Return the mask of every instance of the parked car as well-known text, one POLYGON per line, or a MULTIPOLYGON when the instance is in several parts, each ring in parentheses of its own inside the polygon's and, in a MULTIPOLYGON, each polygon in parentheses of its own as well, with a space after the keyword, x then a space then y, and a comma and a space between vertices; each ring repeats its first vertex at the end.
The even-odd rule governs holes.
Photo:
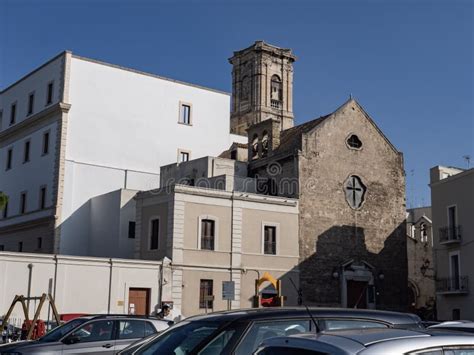
POLYGON ((68 354, 73 353, 114 354, 123 349, 140 338, 162 331, 170 326, 170 322, 152 317, 121 315, 97 315, 95 316, 85 316, 74 319, 56 328, 37 340, 13 343, 8 345, 0 346, 0 354, 68 354))
POLYGON ((152 339, 134 350, 124 350, 121 354, 220 354, 251 355, 263 340, 271 337, 309 332, 316 333, 315 321, 319 330, 326 330, 356 328, 406 328, 423 329, 420 318, 412 314, 369 310, 326 308, 310 308, 309 312, 304 308, 265 308, 219 312, 187 318, 152 339))
POLYGON ((305 334, 286 337, 275 337, 264 341, 258 348, 254 355, 285 355, 289 354, 308 355, 381 355, 404 355, 470 355, 474 354, 474 337, 467 335, 452 333, 428 332, 398 329, 378 329, 366 329, 333 331, 316 334, 305 334))
POLYGON ((468 321, 448 321, 442 323, 430 326, 429 329, 445 330, 460 331, 470 333, 474 333, 474 322, 468 321))

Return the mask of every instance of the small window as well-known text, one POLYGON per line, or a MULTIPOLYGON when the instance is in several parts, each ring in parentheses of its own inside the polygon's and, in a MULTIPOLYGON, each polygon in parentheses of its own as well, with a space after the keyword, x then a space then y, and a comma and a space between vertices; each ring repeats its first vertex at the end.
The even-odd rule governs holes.
POLYGON ((209 309, 213 309, 213 280, 203 279, 200 280, 199 306, 200 308, 209 309))
POLYGON ((187 104, 181 104, 180 106, 180 110, 179 123, 190 125, 191 123, 191 105, 187 104))
POLYGON ((154 250, 158 249, 159 245, 159 219, 152 219, 150 223, 151 232, 150 233, 150 250, 154 250))
POLYGON ((190 153, 188 152, 180 151, 179 156, 179 162, 181 163, 189 161, 190 153))
POLYGON ((41 249, 42 247, 42 237, 38 237, 37 240, 37 249, 41 249))
POLYGON ((22 192, 21 194, 20 201, 20 214, 24 214, 26 212, 27 204, 27 194, 26 192, 22 192))
POLYGON ((274 226, 264 226, 264 254, 275 255, 276 255, 276 227, 274 226))
POLYGON ((25 141, 24 148, 24 156, 23 163, 29 162, 30 158, 30 141, 28 140, 29 141, 25 141))
POLYGON ((7 202, 4 207, 3 212, 3 217, 4 219, 8 217, 8 202, 7 202))
POLYGON ((4 251, 5 250, 4 245, 0 245, 0 251, 4 251))
POLYGON ((129 320, 125 321, 120 321, 118 339, 134 339, 143 338, 145 335, 145 321, 135 320, 129 320))
POLYGON ((461 318, 461 312, 459 308, 457 308, 452 310, 452 319, 453 321, 460 320, 461 318))
POLYGON ((49 152, 49 136, 50 136, 49 132, 45 132, 43 135, 42 148, 42 155, 47 155, 49 152))
POLYGON ((201 222, 201 249, 204 250, 214 250, 215 244, 215 221, 210 219, 202 219, 201 222))
POLYGON ((6 170, 8 170, 12 168, 13 151, 13 148, 9 148, 7 152, 6 166, 6 170))
POLYGON ((21 252, 23 251, 23 242, 19 242, 18 245, 18 251, 21 252))
POLYGON ((128 228, 128 238, 131 239, 135 239, 135 232, 136 222, 132 221, 129 221, 128 228))
POLYGON ((30 93, 32 94, 29 94, 28 103, 28 110, 27 114, 30 115, 33 113, 34 109, 34 93, 30 93))
POLYGON ((235 160, 237 160, 237 150, 232 150, 230 154, 230 159, 235 160))
POLYGON ((43 185, 40 189, 40 201, 39 206, 41 210, 45 209, 46 207, 46 187, 44 186, 43 185))
POLYGON ((352 134, 347 140, 347 145, 351 148, 355 149, 359 149, 362 147, 362 143, 358 137, 359 136, 352 134))
POLYGON ((53 99, 53 82, 49 82, 47 88, 47 94, 46 105, 48 105, 52 103, 53 99))
POLYGON ((420 238, 421 242, 428 242, 427 227, 425 223, 421 223, 420 226, 420 238))
POLYGON ((17 106, 16 103, 14 103, 11 105, 10 118, 10 125, 13 125, 15 123, 16 119, 16 110, 17 106))

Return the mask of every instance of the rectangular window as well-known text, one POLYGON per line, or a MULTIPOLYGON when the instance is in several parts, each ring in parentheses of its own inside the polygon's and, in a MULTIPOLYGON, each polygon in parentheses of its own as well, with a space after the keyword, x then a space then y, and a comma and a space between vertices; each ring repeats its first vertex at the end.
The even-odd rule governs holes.
POLYGON ((179 155, 179 162, 181 163, 189 161, 189 152, 185 152, 181 151, 179 155))
POLYGON ((10 125, 14 124, 16 120, 16 103, 15 103, 11 105, 10 118, 10 125))
POLYGON ((20 214, 24 214, 26 212, 27 204, 27 199, 26 201, 27 196, 26 192, 22 192, 21 194, 20 201, 20 214))
POLYGON ((449 207, 448 208, 448 230, 449 236, 453 238, 453 239, 456 238, 456 223, 457 225, 456 216, 456 206, 451 206, 449 207))
POLYGON ((158 249, 159 243, 159 219, 153 219, 150 224, 151 229, 150 238, 150 250, 154 250, 158 249))
POLYGON ((3 218, 7 218, 8 216, 8 202, 7 202, 4 207, 3 212, 3 218))
POLYGON ((23 242, 19 242, 18 245, 18 251, 21 252, 23 251, 23 242))
POLYGON ((6 170, 8 170, 12 168, 13 151, 13 148, 9 148, 11 149, 8 149, 7 153, 6 166, 6 170))
POLYGON ((135 239, 135 232, 136 222, 132 221, 129 221, 128 228, 128 238, 131 239, 135 239))
POLYGON ((53 82, 49 82, 47 88, 47 96, 46 105, 48 105, 52 103, 53 99, 53 82))
POLYGON ((214 250, 215 232, 215 221, 213 220, 207 219, 203 219, 201 222, 201 249, 204 250, 214 250))
POLYGON ((264 254, 275 255, 276 255, 276 227, 274 226, 264 226, 264 254))
POLYGON ((4 251, 4 245, 0 245, 0 251, 4 251))
POLYGON ((43 238, 39 237, 37 239, 37 249, 41 249, 42 247, 42 239, 43 238))
POLYGON ((42 150, 42 155, 45 155, 49 153, 49 132, 45 132, 43 135, 42 150))
POLYGON ((187 104, 181 104, 180 107, 180 117, 179 122, 183 124, 190 125, 191 123, 191 105, 187 104))
POLYGON ((24 149, 24 156, 23 163, 29 162, 30 158, 30 142, 29 140, 25 142, 24 149))
POLYGON ((450 270, 451 274, 451 287, 455 290, 459 290, 460 288, 460 276, 461 278, 460 269, 460 262, 459 253, 455 253, 450 255, 450 260, 451 266, 450 270))
POLYGON ((30 93, 32 94, 29 94, 28 103, 28 113, 26 114, 31 115, 33 113, 34 107, 34 93, 30 93))
POLYGON ((199 302, 200 308, 211 309, 213 308, 213 280, 203 279, 200 280, 200 285, 199 302))
POLYGON ((40 200, 39 198, 40 203, 39 205, 40 209, 45 209, 46 207, 46 187, 44 186, 43 185, 40 189, 40 200))

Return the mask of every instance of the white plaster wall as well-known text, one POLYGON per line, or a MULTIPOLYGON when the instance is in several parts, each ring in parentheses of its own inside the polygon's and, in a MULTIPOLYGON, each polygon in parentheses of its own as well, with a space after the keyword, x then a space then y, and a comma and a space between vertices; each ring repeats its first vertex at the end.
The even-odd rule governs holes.
POLYGON ((53 100, 52 104, 59 102, 61 99, 61 78, 63 65, 62 64, 64 55, 62 54, 57 56, 50 61, 46 63, 22 80, 21 79, 14 85, 3 89, 0 93, 0 111, 3 111, 3 121, 0 127, 0 132, 10 127, 10 118, 11 104, 17 101, 16 114, 16 125, 26 119, 27 115, 29 95, 31 92, 35 92, 35 97, 33 114, 41 111, 50 105, 46 106, 47 98, 47 86, 49 82, 53 81, 53 100))

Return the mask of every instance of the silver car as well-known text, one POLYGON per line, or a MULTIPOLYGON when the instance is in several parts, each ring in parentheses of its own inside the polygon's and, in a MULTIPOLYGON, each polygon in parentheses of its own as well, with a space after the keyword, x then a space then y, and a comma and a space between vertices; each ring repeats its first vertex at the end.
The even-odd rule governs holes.
POLYGON ((326 332, 315 334, 304 334, 287 337, 276 337, 265 340, 253 354, 259 355, 285 355, 289 354, 308 355, 385 355, 474 355, 474 337, 466 334, 431 332, 396 329, 373 329, 346 330, 326 332))
POLYGON ((460 331, 468 333, 474 333, 474 322, 468 321, 448 321, 435 325, 431 326, 427 329, 448 330, 456 331, 460 331))
POLYGON ((156 318, 135 316, 119 315, 100 315, 76 318, 53 330, 37 340, 33 341, 26 341, 0 346, 0 355, 9 354, 15 355, 26 354, 98 354, 111 355, 118 352, 137 340, 144 337, 161 331, 169 327, 170 322, 165 320, 160 320, 156 318))

